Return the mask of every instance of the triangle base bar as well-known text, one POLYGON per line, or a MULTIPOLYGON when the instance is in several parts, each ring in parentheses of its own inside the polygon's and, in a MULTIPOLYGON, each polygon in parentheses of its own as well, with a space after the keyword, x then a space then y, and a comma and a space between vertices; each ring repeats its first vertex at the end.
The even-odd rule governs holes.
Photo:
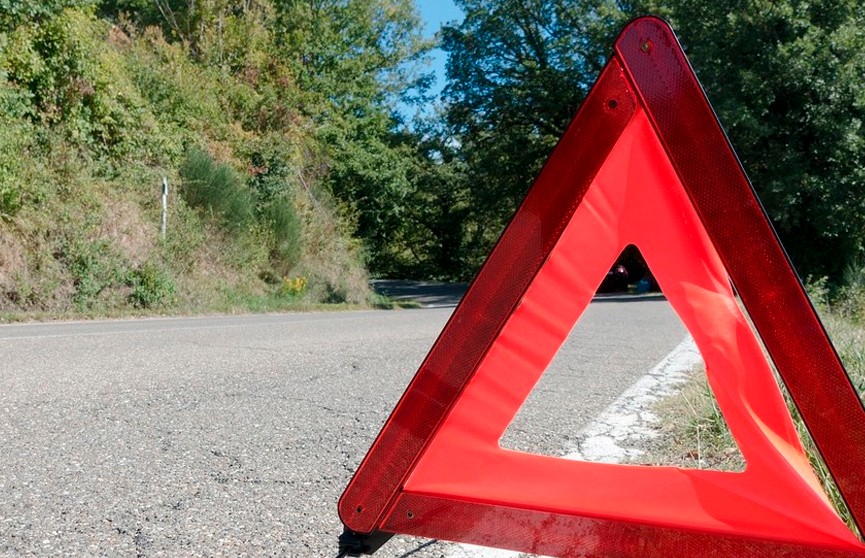
POLYGON ((673 556, 686 556, 690 558, 802 558, 862 558, 863 552, 797 545, 757 539, 682 530, 654 525, 643 525, 599 518, 580 517, 564 514, 469 502, 404 493, 381 528, 386 531, 436 539, 450 540, 529 553, 566 558, 598 558, 615 556, 621 558, 669 558, 673 556))

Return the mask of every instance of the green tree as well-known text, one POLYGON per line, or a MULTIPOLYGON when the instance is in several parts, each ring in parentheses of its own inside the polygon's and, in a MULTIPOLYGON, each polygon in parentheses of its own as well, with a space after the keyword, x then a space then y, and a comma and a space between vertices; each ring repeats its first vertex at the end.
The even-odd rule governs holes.
POLYGON ((138 27, 157 26, 171 39, 185 43, 194 57, 219 64, 234 64, 246 58, 250 50, 257 51, 263 47, 261 39, 271 21, 273 7, 270 0, 244 0, 240 2, 233 0, 100 0, 99 11, 102 16, 117 20, 122 16, 138 27))
POLYGON ((440 123, 433 118, 417 123, 413 132, 405 132, 401 138, 405 148, 404 152, 410 164, 409 189, 399 228, 395 230, 384 259, 384 274, 397 277, 447 279, 468 279, 472 266, 466 265, 470 257, 466 240, 469 236, 466 228, 473 222, 465 164, 459 156, 459 148, 444 131, 440 123))
POLYGON ((420 22, 412 0, 279 0, 274 3, 276 14, 275 35, 280 53, 287 58, 301 92, 297 105, 316 123, 316 136, 323 146, 324 180, 335 197, 347 204, 357 223, 357 235, 364 240, 373 272, 380 272, 388 266, 387 257, 402 225, 411 186, 409 149, 397 133, 402 123, 397 110, 399 103, 409 101, 413 90, 423 87, 425 80, 418 67, 430 45, 422 39, 420 22))
POLYGON ((842 281, 845 269, 860 259, 865 241, 865 80, 865 6, 854 0, 796 1, 730 0, 712 3, 690 0, 646 6, 667 16, 683 42, 702 83, 794 263, 802 274, 828 277, 835 283, 842 281))
POLYGON ((465 15, 464 21, 442 28, 442 48, 448 53, 447 82, 444 93, 450 130, 459 145, 471 188, 472 222, 466 224, 466 248, 471 263, 477 266, 489 250, 569 122, 605 62, 609 45, 624 14, 611 2, 559 0, 456 0, 465 15))
POLYGON ((420 21, 412 0, 275 0, 275 37, 282 53, 290 58, 299 84, 304 91, 321 101, 326 100, 342 113, 352 113, 359 118, 371 109, 392 109, 421 79, 414 64, 422 59, 430 45, 422 39, 420 21))
POLYGON ((56 15, 68 7, 86 7, 94 4, 96 0, 0 0, 0 32, 7 32, 24 23, 34 23, 43 21, 56 15))
POLYGON ((677 31, 702 82, 796 266, 803 274, 826 275, 839 282, 844 269, 861 256, 865 239, 865 136, 862 129, 865 67, 865 9, 855 0, 802 1, 724 0, 719 2, 650 0, 633 2, 544 0, 458 0, 467 17, 461 23, 443 28, 443 47, 449 54, 446 96, 449 122, 460 143, 472 185, 472 204, 486 206, 487 228, 482 242, 489 246, 533 179, 606 60, 616 33, 629 18, 651 12, 667 17, 677 31))

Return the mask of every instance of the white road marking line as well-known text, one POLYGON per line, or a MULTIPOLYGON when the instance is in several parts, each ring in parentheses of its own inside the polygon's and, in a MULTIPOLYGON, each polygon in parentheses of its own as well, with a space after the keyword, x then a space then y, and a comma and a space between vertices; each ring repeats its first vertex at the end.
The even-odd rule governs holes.
POLYGON ((653 428, 659 419, 650 409, 654 403, 677 392, 690 377, 690 372, 704 361, 692 337, 689 335, 653 368, 596 417, 595 421, 581 432, 577 448, 573 448, 565 457, 570 459, 617 464, 627 458, 641 455, 642 451, 635 447, 640 441, 656 436, 658 432, 653 428))

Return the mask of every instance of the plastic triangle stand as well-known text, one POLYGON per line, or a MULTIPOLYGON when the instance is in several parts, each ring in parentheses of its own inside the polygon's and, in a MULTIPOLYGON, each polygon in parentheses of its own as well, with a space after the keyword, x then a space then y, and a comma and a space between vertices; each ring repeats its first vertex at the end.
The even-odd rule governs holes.
POLYGON ((764 556, 862 557, 865 547, 832 509, 811 468, 762 347, 771 357, 858 525, 865 521, 865 412, 672 31, 658 18, 641 18, 626 26, 616 43, 614 54, 491 255, 427 357, 340 500, 340 518, 353 534, 404 533, 557 556, 667 557, 764 556), (628 244, 636 244, 704 357, 709 383, 747 464, 741 473, 589 463, 505 450, 498 444, 501 436, 582 313, 616 255, 628 244))

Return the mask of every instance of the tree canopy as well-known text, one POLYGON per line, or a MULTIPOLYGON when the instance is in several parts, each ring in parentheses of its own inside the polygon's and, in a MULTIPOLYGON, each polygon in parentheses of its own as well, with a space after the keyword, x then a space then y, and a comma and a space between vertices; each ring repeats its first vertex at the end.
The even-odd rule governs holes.
POLYGON ((838 0, 817 2, 740 0, 667 2, 663 1, 458 0, 466 19, 442 29, 442 47, 448 52, 447 117, 468 173, 472 203, 486 207, 487 226, 497 232, 511 214, 605 62, 619 28, 630 18, 647 13, 661 14, 672 23, 792 259, 802 275, 827 276, 837 283, 848 267, 859 265, 865 238, 865 133, 862 129, 865 74, 865 9, 858 1, 838 0))
POLYGON ((667 15, 683 42, 700 79, 795 265, 803 275, 826 276, 838 283, 849 267, 861 266, 865 236, 865 100, 865 59, 860 55, 865 47, 865 8, 860 2, 837 0, 814 2, 790 1, 781 2, 729 1, 716 3, 682 2, 669 9, 659 6, 658 11, 667 15))

